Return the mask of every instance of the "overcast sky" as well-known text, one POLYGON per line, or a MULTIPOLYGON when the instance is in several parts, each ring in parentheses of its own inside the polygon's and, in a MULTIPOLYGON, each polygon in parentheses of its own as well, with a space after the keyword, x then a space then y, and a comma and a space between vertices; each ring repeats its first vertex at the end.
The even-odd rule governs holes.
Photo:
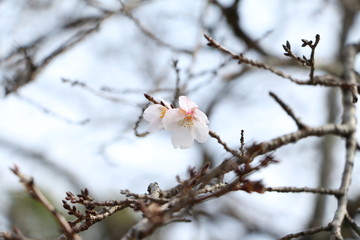
MULTIPOLYGON (((93 195, 100 199, 119 197, 119 189, 127 189, 139 193, 145 193, 149 183, 157 181, 164 190, 176 184, 176 174, 185 177, 187 168, 201 164, 200 147, 208 149, 218 162, 229 156, 213 138, 201 146, 197 143, 187 150, 173 149, 169 133, 162 131, 140 138, 135 136, 132 128, 141 113, 141 106, 147 102, 142 93, 154 91, 154 81, 158 81, 164 89, 174 88, 176 77, 172 68, 172 59, 178 59, 181 77, 186 77, 186 71, 200 72, 211 69, 226 61, 227 57, 208 47, 198 20, 202 13, 206 1, 166 1, 158 0, 143 4, 134 11, 134 15, 149 29, 165 42, 182 49, 193 49, 199 44, 200 48, 195 63, 191 56, 160 46, 145 36, 129 18, 119 15, 106 20, 99 31, 91 35, 84 41, 54 60, 38 77, 34 82, 23 87, 19 91, 0 100, 0 201, 9 203, 5 193, 22 187, 8 169, 16 163, 24 173, 33 177, 40 186, 60 202, 68 190, 76 192, 81 188, 88 187, 93 195), (85 82, 95 92, 63 82, 62 79, 85 82), (111 94, 100 90, 105 86, 119 92, 111 94), (117 100, 108 100, 109 95, 117 100)), ((296 130, 296 125, 267 93, 272 90, 288 103, 307 125, 317 126, 325 122, 325 102, 326 88, 299 86, 264 71, 254 71, 244 76, 242 80, 231 83, 231 89, 226 96, 218 96, 220 101, 210 118, 210 128, 232 147, 238 148, 240 132, 244 128, 246 144, 267 140, 296 130)), ((260 44, 272 54, 279 56, 283 54, 282 44, 288 39, 297 53, 308 54, 301 46, 301 39, 313 39, 316 33, 321 35, 321 41, 316 53, 316 61, 326 64, 333 57, 339 29, 339 19, 336 4, 331 1, 243 0, 241 4, 241 27, 255 39, 261 39, 260 44)), ((55 29, 66 21, 81 16, 92 16, 98 12, 80 1, 40 1, 51 5, 30 6, 26 1, 2 0, 0 4, 0 59, 4 58, 16 47, 25 44, 44 34, 54 34, 52 40, 41 45, 35 59, 41 59, 71 35, 66 33, 57 34, 55 29)), ((302 209, 310 209, 312 197, 308 195, 252 194, 236 193, 223 201, 239 201, 242 205, 254 208, 259 221, 268 224, 276 215, 276 222, 270 224, 279 235, 301 230, 307 222, 308 213, 302 209), (297 209, 291 204, 296 200, 298 204, 297 209)), ((318 153, 313 146, 319 143, 317 139, 311 138, 279 150, 275 154, 281 162, 258 173, 253 179, 262 179, 268 186, 305 186, 316 187, 316 179, 318 153)), ((240 67, 235 62, 223 68, 215 78, 209 74, 188 82, 189 97, 197 103, 200 109, 207 109, 210 95, 225 84, 221 78, 240 67)), ((209 25, 218 22, 215 32, 219 40, 232 51, 241 52, 246 47, 232 36, 215 7, 210 7, 203 18, 204 22, 209 25)), ((170 228, 177 232, 188 229, 189 237, 196 226, 191 224, 176 224, 170 228)), ((292 74, 305 80, 309 70, 285 69, 292 74)), ((12 71, 0 63, 0 78, 10 77, 12 71)), ((154 96, 171 100, 173 91, 158 91, 154 96)), ((349 36, 349 40, 359 39, 360 33, 354 29, 349 36)), ((0 231, 6 230, 8 226, 5 219, 0 218, 0 231)), ((117 6, 117 1, 107 0, 105 7, 117 6)), ((6 214, 6 205, 1 205, 0 210, 1 215, 6 214)), ((334 174, 334 186, 338 186, 338 172, 334 174)), ((141 121, 140 131, 146 130, 146 122, 141 121)), ((343 150, 336 151, 342 164, 343 150)), ((249 56, 260 59, 258 55, 249 52, 249 56)), ((233 225, 222 224, 225 230, 233 225)), ((354 176, 360 176, 358 167, 354 176)))

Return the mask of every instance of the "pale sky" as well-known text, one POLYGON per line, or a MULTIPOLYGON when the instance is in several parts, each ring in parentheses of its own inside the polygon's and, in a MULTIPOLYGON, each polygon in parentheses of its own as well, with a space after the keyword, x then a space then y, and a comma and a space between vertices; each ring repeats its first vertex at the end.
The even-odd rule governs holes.
MULTIPOLYGON (((0 202, 7 202, 6 192, 14 189, 21 190, 22 186, 8 169, 16 163, 24 173, 34 177, 38 184, 60 202, 66 191, 79 191, 61 174, 54 172, 42 163, 19 153, 16 147, 42 154, 46 160, 64 169, 79 179, 80 188, 88 187, 94 196, 102 199, 118 197, 120 188, 139 193, 145 193, 149 183, 156 181, 165 189, 176 185, 175 175, 185 176, 188 167, 200 165, 198 142, 188 150, 173 149, 169 134, 164 131, 151 134, 144 138, 135 137, 132 128, 141 112, 139 105, 146 103, 142 93, 152 90, 154 77, 163 81, 161 86, 167 88, 175 86, 175 76, 171 65, 172 59, 178 59, 183 77, 192 60, 190 56, 165 49, 148 40, 129 19, 123 16, 116 16, 106 21, 99 32, 90 36, 86 40, 51 63, 35 82, 24 87, 19 92, 20 96, 10 95, 0 101, 0 202), (63 78, 81 81, 97 91, 104 86, 120 90, 137 90, 131 93, 110 94, 120 102, 109 101, 81 88, 61 82, 63 78), (75 124, 86 119, 91 120, 85 125, 75 124)), ((296 130, 296 125, 267 93, 271 90, 290 105, 306 124, 317 126, 325 122, 324 99, 327 88, 299 86, 264 71, 253 71, 234 83, 226 98, 216 107, 210 119, 210 128, 232 147, 238 148, 240 132, 244 128, 247 143, 264 141, 296 130)), ((268 51, 279 56, 283 54, 282 44, 288 39, 296 51, 303 55, 300 38, 313 39, 316 33, 322 36, 316 55, 319 63, 328 62, 333 55, 332 46, 337 44, 338 25, 337 10, 332 1, 327 1, 243 0, 241 8, 242 26, 253 38, 260 38, 267 32, 273 32, 259 43, 268 51)), ((200 72, 220 64, 227 59, 215 51, 210 51, 199 25, 195 24, 205 1, 160 1, 141 6, 134 13, 147 28, 157 33, 162 40, 176 47, 192 49, 200 40, 201 47, 193 71, 200 72)), ((44 11, 35 16, 31 9, 23 9, 25 1, 4 1, 0 2, 0 59, 7 55, 10 49, 29 42, 37 36, 47 32, 73 15, 85 16, 95 10, 84 8, 74 0, 56 2, 51 12, 44 11)), ((250 194, 238 193, 223 201, 238 201, 245 206, 250 206, 259 212, 256 216, 280 235, 301 230, 307 219, 312 199, 310 195, 250 194), (298 207, 294 208, 292 204, 296 199, 298 207)), ((268 186, 305 186, 316 187, 317 154, 312 145, 318 143, 317 139, 312 138, 281 149, 274 154, 282 161, 259 172, 253 179, 262 179, 268 186)), ((220 78, 227 73, 234 71, 239 67, 235 62, 219 72, 219 77, 212 79, 207 76, 189 82, 189 88, 203 84, 202 88, 188 95, 204 110, 207 106, 210 94, 223 85, 220 78)), ((216 31, 220 41, 230 49, 239 52, 245 47, 233 37, 222 21, 216 31)), ((189 233, 189 238, 180 237, 171 239, 191 239, 192 231, 198 230, 198 239, 205 239, 206 235, 200 233, 207 228, 198 228, 192 224, 175 224, 169 227, 175 233, 189 233)), ((219 162, 229 156, 213 138, 204 144, 219 162)), ((61 33, 54 41, 39 47, 43 56, 69 36, 61 33)), ((209 23, 220 20, 216 8, 210 8, 204 20, 209 23)), ((309 72, 285 69, 304 80, 309 72)), ((157 92, 156 97, 171 98, 173 93, 157 92)), ((0 218, 0 231, 6 230, 8 226, 5 219, 0 218)), ((359 40, 360 32, 354 30, 348 39, 359 40)), ((342 168, 343 150, 338 150, 337 154, 342 168)), ((224 231, 234 225, 225 221, 222 227, 224 231)), ((0 78, 7 75, 0 62, 0 78)), ((6 206, 1 205, 0 215, 5 215, 6 206)), ((221 201, 218 199, 205 203, 209 206, 221 201)), ((146 122, 142 121, 140 130, 146 129, 146 122)), ((334 186, 338 186, 339 180, 335 177, 334 186)), ((117 1, 108 0, 109 7, 117 1)), ((254 59, 259 56, 249 53, 254 59)), ((258 236, 246 240, 262 238, 258 236)), ((360 171, 357 167, 355 173, 360 171)))

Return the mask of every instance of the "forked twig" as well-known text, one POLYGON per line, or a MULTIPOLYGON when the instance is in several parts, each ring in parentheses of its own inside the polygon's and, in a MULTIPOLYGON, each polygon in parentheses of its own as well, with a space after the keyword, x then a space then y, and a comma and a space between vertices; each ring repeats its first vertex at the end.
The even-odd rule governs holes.
POLYGON ((253 60, 246 57, 242 54, 238 54, 231 51, 226 48, 209 36, 204 33, 204 37, 208 40, 208 46, 216 48, 226 54, 230 55, 233 59, 238 60, 238 64, 242 63, 261 69, 267 70, 281 77, 289 80, 299 85, 317 85, 331 87, 340 87, 346 89, 352 89, 359 85, 356 83, 344 82, 340 79, 334 76, 327 75, 319 76, 314 76, 306 80, 302 80, 292 77, 292 76, 270 66, 264 63, 258 62, 253 60))

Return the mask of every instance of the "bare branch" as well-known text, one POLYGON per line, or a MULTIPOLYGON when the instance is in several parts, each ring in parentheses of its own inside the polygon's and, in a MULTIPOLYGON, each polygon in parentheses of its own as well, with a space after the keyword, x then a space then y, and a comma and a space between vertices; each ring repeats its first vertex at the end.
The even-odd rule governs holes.
MULTIPOLYGON (((355 102, 354 95, 353 91, 349 90, 343 90, 343 121, 351 130, 346 138, 346 153, 344 170, 343 171, 340 189, 344 194, 338 199, 338 205, 332 221, 332 231, 331 240, 339 240, 343 239, 341 232, 341 226, 347 211, 346 209, 348 201, 348 192, 350 185, 351 181, 355 155, 357 142, 356 135, 356 111, 354 103, 355 102)), ((356 45, 349 45, 345 48, 344 59, 344 81, 351 84, 356 84, 356 79, 354 71, 353 72, 355 57, 356 53, 360 51, 360 44, 356 45)), ((357 93, 357 88, 353 87, 353 88, 357 93)))

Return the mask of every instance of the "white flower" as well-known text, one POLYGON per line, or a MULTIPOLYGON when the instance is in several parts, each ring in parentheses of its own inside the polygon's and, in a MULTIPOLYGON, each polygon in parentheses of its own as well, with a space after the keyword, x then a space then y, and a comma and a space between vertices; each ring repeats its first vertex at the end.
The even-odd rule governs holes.
POLYGON ((170 105, 166 102, 162 100, 162 101, 165 106, 164 106, 160 104, 155 104, 150 106, 144 111, 143 116, 145 120, 149 121, 148 130, 150 132, 154 132, 159 130, 163 128, 163 123, 162 121, 168 109, 171 109, 170 105))
POLYGON ((207 116, 203 112, 199 110, 197 105, 192 101, 185 96, 181 96, 179 99, 179 104, 180 108, 172 109, 168 109, 162 119, 162 122, 165 129, 172 132, 172 143, 175 149, 180 147, 182 149, 191 147, 195 139, 199 142, 203 143, 208 139, 209 135, 209 129, 207 123, 209 122, 207 116))

